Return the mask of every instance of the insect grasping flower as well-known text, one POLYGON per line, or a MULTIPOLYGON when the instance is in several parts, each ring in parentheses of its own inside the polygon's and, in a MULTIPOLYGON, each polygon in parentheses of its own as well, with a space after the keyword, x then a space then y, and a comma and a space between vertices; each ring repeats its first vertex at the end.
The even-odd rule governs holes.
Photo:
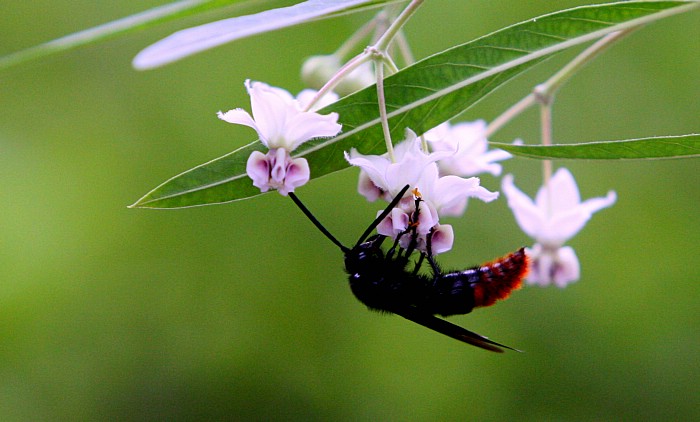
POLYGON ((615 203, 616 195, 614 191, 609 191, 606 197, 592 198, 581 202, 578 187, 571 173, 565 168, 559 168, 548 183, 540 188, 534 202, 514 185, 512 175, 506 175, 502 182, 502 189, 514 214, 516 221, 524 232, 535 240, 536 244, 528 252, 533 264, 527 279, 528 282, 545 286, 553 283, 560 288, 578 280, 580 276, 580 264, 572 247, 563 247, 564 243, 581 230, 594 213, 615 203))
POLYGON ((493 150, 488 150, 488 142, 486 136, 487 125, 483 119, 472 122, 464 122, 453 124, 446 122, 430 130, 423 135, 430 144, 432 151, 451 151, 455 154, 439 160, 438 165, 442 175, 451 174, 465 177, 472 176, 482 173, 489 173, 495 176, 500 176, 502 169, 496 162, 512 158, 511 154, 499 149, 493 150))
MULTIPOLYGON (((219 112, 218 117, 227 122, 251 127, 257 132, 261 142, 269 149, 267 154, 257 151, 253 152, 247 162, 246 170, 254 185, 264 192, 274 188, 283 196, 309 181, 310 171, 306 158, 292 158, 290 153, 303 143, 314 138, 335 136, 341 131, 341 125, 337 123, 338 113, 321 115, 311 111, 303 111, 308 102, 313 97, 313 93, 304 92, 296 99, 284 89, 273 87, 261 82, 253 82, 246 80, 245 85, 251 98, 252 117, 246 110, 238 108, 225 113, 219 112)), ((324 105, 333 101, 326 96, 318 102, 324 105)))
MULTIPOLYGON (((421 142, 412 131, 406 130, 406 140, 396 145, 394 150, 395 162, 391 162, 386 154, 381 156, 359 154, 354 148, 346 157, 349 163, 362 169, 358 189, 368 200, 373 201, 380 197, 389 201, 407 184, 414 188, 414 194, 420 194, 418 221, 413 221, 416 209, 416 201, 413 194, 406 195, 377 228, 378 233, 395 239, 405 233, 409 226, 414 226, 418 234, 418 250, 426 251, 428 234, 433 232, 431 240, 433 254, 437 254, 451 249, 453 238, 452 228, 448 225, 439 225, 439 215, 461 215, 464 211, 468 197, 475 197, 489 202, 497 198, 498 193, 490 192, 479 185, 479 179, 474 177, 466 179, 452 175, 440 177, 436 161, 454 153, 450 151, 426 153, 421 149, 421 142)), ((399 239, 402 247, 406 248, 411 237, 405 235, 399 239)))

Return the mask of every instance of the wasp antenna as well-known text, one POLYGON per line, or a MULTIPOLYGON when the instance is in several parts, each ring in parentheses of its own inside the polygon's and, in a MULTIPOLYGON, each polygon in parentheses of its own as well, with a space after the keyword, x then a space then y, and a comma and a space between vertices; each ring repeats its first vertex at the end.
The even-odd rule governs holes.
POLYGON ((334 237, 315 217, 310 211, 298 198, 293 192, 289 192, 288 196, 290 197, 297 206, 314 225, 332 242, 341 249, 342 253, 346 253, 351 250, 345 246, 334 237))
POLYGON ((405 193, 409 188, 409 185, 406 185, 393 199, 390 203, 385 209, 370 225, 360 237, 355 245, 355 247, 359 246, 371 233, 379 224, 382 220, 388 216, 389 214, 396 206, 402 198, 405 193))

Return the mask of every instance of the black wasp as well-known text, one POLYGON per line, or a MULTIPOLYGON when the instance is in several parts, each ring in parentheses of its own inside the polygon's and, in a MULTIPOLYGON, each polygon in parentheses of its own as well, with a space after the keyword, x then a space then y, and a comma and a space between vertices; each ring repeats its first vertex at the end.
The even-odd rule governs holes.
MULTIPOLYGON (((512 290, 519 288, 528 270, 528 260, 523 248, 495 261, 461 271, 445 272, 436 263, 431 250, 431 233, 427 237, 426 246, 427 252, 422 252, 413 269, 409 270, 410 257, 416 249, 418 235, 412 223, 385 253, 380 247, 387 237, 380 234, 369 236, 377 226, 397 205, 408 189, 407 185, 365 231, 352 248, 345 247, 316 219, 294 193, 288 193, 294 202, 323 234, 341 249, 345 256, 345 268, 348 273, 351 290, 357 298, 371 310, 396 314, 435 331, 464 342, 493 352, 503 352, 502 348, 513 349, 439 318, 434 315, 445 316, 470 313, 473 308, 493 305, 497 300, 507 298, 512 290), (425 258, 430 263, 432 276, 418 273, 425 258), (404 248, 399 245, 399 239, 403 236, 409 236, 408 246, 404 248)), ((418 192, 414 190, 415 211, 410 221, 417 221, 421 200, 418 192)))

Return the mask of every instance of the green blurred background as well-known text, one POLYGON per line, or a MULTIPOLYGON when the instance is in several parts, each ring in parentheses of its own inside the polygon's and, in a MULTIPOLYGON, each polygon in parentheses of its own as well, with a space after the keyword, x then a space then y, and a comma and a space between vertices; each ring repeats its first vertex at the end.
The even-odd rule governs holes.
MULTIPOLYGON (((218 121, 216 111, 250 106, 242 83, 247 77, 300 91, 299 68, 305 56, 332 51, 369 16, 365 15, 301 26, 236 42, 155 71, 135 72, 129 62, 139 50, 178 29, 207 21, 201 18, 167 25, 0 72, 0 420, 690 420, 700 418, 700 336, 698 242, 700 237, 698 161, 569 162, 585 199, 615 189, 620 197, 615 207, 600 212, 570 244, 576 248, 582 267, 582 281, 565 289, 526 287, 503 304, 450 320, 527 352, 497 355, 464 345, 398 318, 370 313, 354 299, 347 286, 340 253, 288 201, 274 194, 225 205, 173 211, 132 210, 125 207, 167 178, 255 139, 251 130, 218 121)), ((588 66, 559 93, 555 106, 555 138, 563 142, 614 139, 697 132, 700 127, 700 13, 660 21, 628 38, 588 66)), ((406 29, 418 58, 522 20, 585 2, 578 1, 430 0, 406 29)), ((3 0, 0 18, 0 55, 166 3, 154 0, 107 2, 61 0, 22 2, 3 0)), ((466 267, 528 244, 502 199, 489 206, 473 200, 464 219, 452 220, 457 236, 454 250, 440 258, 446 266, 466 267)), ((312 182, 299 195, 338 238, 350 244, 366 226, 378 207, 355 194, 356 171, 348 170, 312 182)), ((493 118, 573 56, 568 52, 538 67, 467 112, 464 119, 493 118)), ((532 111, 512 122, 494 140, 538 142, 537 113, 532 111)), ((531 196, 540 182, 540 162, 516 158, 504 166, 531 196)), ((497 191, 500 181, 486 174, 482 184, 497 191)))

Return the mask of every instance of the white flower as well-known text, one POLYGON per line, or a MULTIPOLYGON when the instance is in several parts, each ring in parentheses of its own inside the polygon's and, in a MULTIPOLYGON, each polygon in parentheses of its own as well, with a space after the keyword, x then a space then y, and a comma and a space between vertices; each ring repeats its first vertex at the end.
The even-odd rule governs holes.
POLYGON ((491 192, 480 185, 480 180, 476 177, 464 178, 452 175, 444 176, 440 176, 437 166, 432 162, 432 166, 426 167, 416 185, 418 187, 424 202, 433 207, 440 216, 460 216, 464 213, 467 203, 467 199, 471 197, 479 199, 485 202, 490 202, 494 200, 498 197, 498 192, 491 192))
POLYGON ((580 264, 573 248, 569 246, 550 248, 537 243, 531 248, 526 248, 527 254, 531 262, 529 273, 526 280, 531 284, 538 284, 542 286, 546 286, 553 283, 558 287, 563 288, 568 284, 577 281, 580 277, 580 264))
MULTIPOLYGON (((270 189, 275 189, 285 195, 307 182, 310 176, 309 166, 304 158, 292 158, 290 153, 303 143, 314 138, 335 136, 341 131, 341 125, 337 123, 338 113, 323 115, 303 110, 315 93, 311 92, 303 92, 297 100, 288 91, 262 83, 246 80, 245 85, 251 98, 252 117, 247 111, 240 108, 217 114, 219 118, 230 123, 245 125, 255 129, 261 141, 270 151, 266 154, 255 151, 248 159, 246 170, 254 185, 264 192, 270 189)), ((324 96, 316 106, 320 106, 333 101, 333 97, 324 96)))
POLYGON ((309 111, 303 111, 303 105, 288 92, 280 88, 270 86, 264 83, 247 80, 245 84, 251 99, 252 116, 245 110, 238 108, 225 113, 219 112, 217 117, 230 123, 245 125, 255 129, 259 136, 262 143, 270 149, 282 148, 290 152, 294 150, 303 143, 313 138, 334 136, 340 132, 342 126, 337 123, 338 113, 322 115, 309 111))
POLYGON ((516 220, 522 230, 537 242, 532 249, 528 250, 532 263, 532 270, 528 276, 528 282, 544 285, 553 283, 561 287, 578 280, 580 272, 578 258, 571 247, 563 248, 564 243, 580 231, 595 212, 614 204, 616 197, 615 191, 609 191, 606 197, 594 198, 581 202, 578 188, 572 175, 566 168, 559 168, 546 185, 540 187, 534 202, 526 195, 515 187, 512 175, 507 175, 503 178, 502 189, 514 214, 516 220))
MULTIPOLYGON (((395 162, 392 162, 387 153, 381 156, 375 155, 363 155, 353 148, 349 154, 345 152, 345 158, 351 165, 361 167, 360 183, 358 187, 359 192, 371 201, 381 197, 388 202, 408 184, 413 188, 427 166, 446 154, 428 154, 422 151, 420 141, 412 130, 406 129, 406 140, 394 146, 394 154, 395 162)), ((406 192, 406 196, 410 196, 410 192, 406 192)))
POLYGON ((357 189, 371 202, 381 197, 389 203, 407 184, 415 189, 407 191, 406 195, 377 228, 378 233, 395 238, 401 236, 400 243, 403 248, 408 247, 412 236, 405 234, 409 226, 414 227, 418 236, 416 247, 423 251, 427 251, 427 236, 431 236, 431 249, 435 254, 450 250, 454 238, 451 226, 439 224, 439 215, 460 215, 464 210, 468 197, 476 197, 488 202, 496 199, 498 193, 491 192, 480 186, 478 177, 466 179, 452 175, 440 177, 435 161, 453 152, 429 153, 422 152, 420 141, 412 131, 407 130, 407 139, 396 146, 394 152, 396 162, 392 162, 386 154, 382 156, 362 155, 353 149, 346 157, 350 164, 361 167, 360 181, 357 189), (415 222, 416 201, 413 195, 420 197, 418 218, 415 222))
POLYGON ((442 124, 425 133, 424 138, 429 142, 433 151, 450 151, 455 154, 437 161, 442 175, 451 174, 459 176, 472 176, 486 172, 498 177, 502 170, 501 165, 495 163, 512 157, 509 153, 498 149, 489 151, 486 135, 487 124, 483 119, 472 122, 463 122, 452 125, 448 122, 442 124))

